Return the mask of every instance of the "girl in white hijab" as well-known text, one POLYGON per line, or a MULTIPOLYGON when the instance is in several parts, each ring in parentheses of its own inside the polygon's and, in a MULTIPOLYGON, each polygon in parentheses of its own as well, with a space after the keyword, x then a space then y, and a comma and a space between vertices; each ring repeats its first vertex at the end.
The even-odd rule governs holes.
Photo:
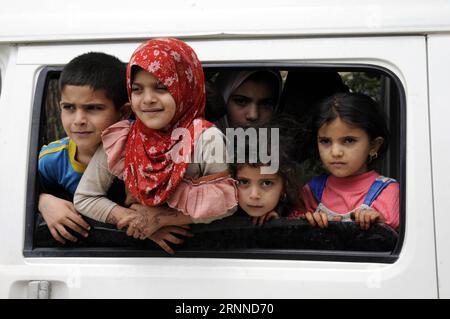
POLYGON ((259 126, 269 121, 278 109, 282 88, 282 81, 279 73, 271 70, 227 70, 220 72, 216 80, 216 85, 223 99, 226 109, 226 114, 214 124, 225 133, 225 129, 229 127, 232 128, 241 127, 245 128, 259 126))

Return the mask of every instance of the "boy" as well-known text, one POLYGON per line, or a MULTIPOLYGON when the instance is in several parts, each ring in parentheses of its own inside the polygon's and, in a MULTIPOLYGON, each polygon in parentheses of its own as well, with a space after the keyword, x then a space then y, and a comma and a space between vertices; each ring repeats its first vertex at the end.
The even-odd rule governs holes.
POLYGON ((59 85, 61 93, 60 107, 62 124, 67 137, 43 146, 40 153, 38 166, 41 191, 39 198, 38 208, 47 224, 54 239, 63 244, 68 240, 76 242, 77 238, 68 232, 68 228, 87 238, 90 227, 75 209, 72 200, 75 191, 83 173, 101 141, 101 134, 104 129, 129 115, 128 99, 126 88, 126 67, 118 58, 103 53, 91 52, 79 56, 70 61, 64 68, 59 79, 59 85), (67 200, 58 197, 65 197, 67 200))

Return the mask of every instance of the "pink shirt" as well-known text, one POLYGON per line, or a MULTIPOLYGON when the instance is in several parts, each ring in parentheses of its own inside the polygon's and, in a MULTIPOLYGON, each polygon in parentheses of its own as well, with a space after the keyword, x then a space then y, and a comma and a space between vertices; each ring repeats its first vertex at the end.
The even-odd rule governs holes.
MULTIPOLYGON (((333 211, 342 214, 347 213, 362 205, 371 185, 380 174, 374 171, 370 171, 359 175, 341 178, 330 175, 327 180, 325 188, 322 197, 322 204, 333 211)), ((384 189, 374 201, 371 206, 375 210, 381 213, 385 218, 385 223, 396 229, 399 227, 399 183, 391 183, 384 189)), ((318 205, 307 183, 303 189, 303 195, 305 203, 306 211, 314 212, 318 205)))

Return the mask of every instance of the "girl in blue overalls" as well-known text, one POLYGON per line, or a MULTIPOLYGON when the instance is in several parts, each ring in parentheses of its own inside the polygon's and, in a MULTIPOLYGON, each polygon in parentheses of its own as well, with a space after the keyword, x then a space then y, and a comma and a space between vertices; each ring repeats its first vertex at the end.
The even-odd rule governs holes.
POLYGON ((368 229, 372 223, 384 223, 396 229, 399 225, 399 184, 393 179, 382 176, 374 170, 370 169, 371 164, 385 152, 387 148, 389 134, 385 120, 376 103, 373 99, 363 94, 347 93, 338 93, 321 102, 314 118, 314 126, 320 158, 328 174, 313 177, 303 189, 306 211, 294 213, 306 218, 311 225, 316 225, 323 228, 328 226, 328 221, 349 221, 354 220, 363 229, 368 229))

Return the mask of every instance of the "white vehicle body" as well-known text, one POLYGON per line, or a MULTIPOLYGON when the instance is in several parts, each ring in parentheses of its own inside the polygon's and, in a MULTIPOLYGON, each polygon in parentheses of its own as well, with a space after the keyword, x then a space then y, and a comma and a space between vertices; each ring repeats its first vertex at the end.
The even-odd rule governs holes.
POLYGON ((448 127, 450 92, 450 2, 444 1, 300 1, 228 1, 225 8, 211 1, 188 1, 167 1, 172 4, 155 8, 147 1, 136 7, 121 3, 81 1, 68 5, 64 2, 44 1, 13 1, 0 10, 0 58, 1 80, 0 111, 0 144, 3 154, 0 158, 0 219, 2 223, 0 234, 0 298, 27 298, 32 280, 50 282, 52 298, 397 298, 450 298, 450 235, 446 229, 450 222, 447 198, 450 188, 450 136, 448 127), (266 62, 316 64, 359 64, 376 66, 389 70, 399 79, 404 90, 406 105, 405 129, 406 145, 404 198, 405 222, 401 249, 397 261, 390 263, 308 260, 139 257, 24 257, 29 159, 35 88, 40 71, 46 66, 62 66, 76 56, 89 51, 100 51, 115 55, 125 62, 143 39, 158 36, 170 36, 182 38, 195 49, 202 63, 261 63, 266 62))

